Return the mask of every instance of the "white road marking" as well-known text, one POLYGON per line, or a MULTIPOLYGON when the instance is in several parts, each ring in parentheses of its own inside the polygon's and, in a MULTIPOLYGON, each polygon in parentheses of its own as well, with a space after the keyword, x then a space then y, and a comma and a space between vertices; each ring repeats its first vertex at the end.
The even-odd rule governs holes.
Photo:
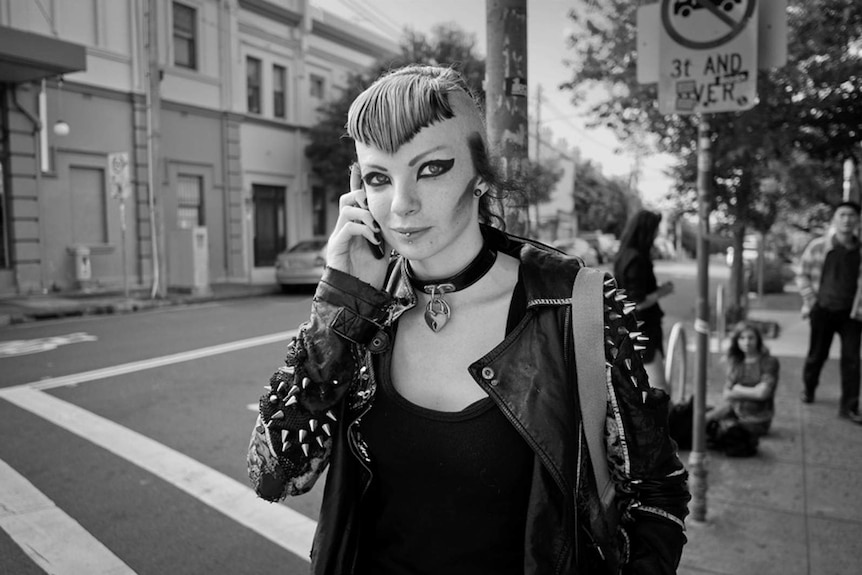
POLYGON ((73 385, 89 381, 122 375, 163 366, 202 358, 271 343, 287 340, 297 335, 296 329, 267 335, 251 338, 199 349, 164 356, 156 358, 138 361, 85 372, 52 378, 48 378, 23 385, 32 389, 44 390, 73 385))
MULTIPOLYGON (((74 405, 42 392, 25 386, 0 389, 0 397, 79 436, 140 467, 168 482, 256 533, 305 560, 309 559, 316 522, 284 505, 270 503, 258 498, 252 489, 194 460, 147 437, 74 405)), ((92 573, 84 568, 76 573, 92 573)))
POLYGON ((71 333, 71 334, 38 338, 27 340, 18 340, 0 341, 0 358, 17 356, 43 352, 52 350, 62 345, 67 345, 77 343, 98 341, 98 337, 82 332, 71 333))
POLYGON ((3 488, 0 492, 0 528, 8 534, 31 560, 48 573, 56 575, 78 575, 84 573, 96 575, 134 575, 134 571, 116 556, 72 518, 65 513, 25 478, 0 459, 0 484, 3 488))

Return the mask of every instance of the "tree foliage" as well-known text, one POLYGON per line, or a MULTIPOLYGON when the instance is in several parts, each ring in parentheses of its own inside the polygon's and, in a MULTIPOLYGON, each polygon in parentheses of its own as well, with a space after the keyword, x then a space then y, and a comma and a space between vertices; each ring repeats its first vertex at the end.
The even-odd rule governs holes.
MULTIPOLYGON (((842 163, 849 156, 862 161, 862 2, 857 0, 788 0, 788 61, 784 67, 758 72, 758 105, 745 112, 709 115, 713 157, 712 206, 732 230, 738 254, 746 228, 767 232, 781 212, 801 227, 812 225, 821 212, 818 204, 840 200, 842 163)), ((690 116, 664 115, 659 112, 656 85, 637 83, 636 18, 638 3, 621 0, 607 0, 603 2, 582 2, 569 12, 576 31, 570 36, 572 78, 561 87, 572 90, 575 103, 593 102, 588 106, 595 123, 609 127, 625 142, 640 146, 648 144, 680 158, 675 168, 677 202, 681 211, 695 208, 697 118, 690 116)))
POLYGON ((629 214, 629 209, 633 202, 628 184, 624 179, 605 176, 596 164, 588 160, 581 160, 576 163, 576 175, 574 187, 572 191, 580 230, 587 231, 598 231, 620 235, 629 214))

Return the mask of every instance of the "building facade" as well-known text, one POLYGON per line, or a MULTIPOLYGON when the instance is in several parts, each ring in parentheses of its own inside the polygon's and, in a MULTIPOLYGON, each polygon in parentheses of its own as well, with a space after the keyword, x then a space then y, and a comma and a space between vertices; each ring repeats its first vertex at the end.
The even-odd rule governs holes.
POLYGON ((300 0, 0 0, 0 265, 0 293, 30 293, 128 285, 196 289, 223 282, 273 282, 275 254, 302 238, 329 233, 337 207, 329 193, 314 184, 304 152, 307 131, 317 120, 317 107, 340 94, 350 75, 394 54, 398 46, 300 0))

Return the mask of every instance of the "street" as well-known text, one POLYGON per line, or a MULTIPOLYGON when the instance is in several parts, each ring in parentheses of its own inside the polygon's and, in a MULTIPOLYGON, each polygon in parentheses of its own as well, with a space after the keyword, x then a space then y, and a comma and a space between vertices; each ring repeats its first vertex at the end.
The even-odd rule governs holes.
POLYGON ((62 573, 200 573, 307 572, 307 557, 321 489, 280 506, 259 501, 247 486, 245 452, 256 412, 256 402, 269 375, 281 362, 284 343, 309 312, 309 294, 230 301, 153 312, 36 323, 2 329, 0 338, 0 485, 0 572, 13 574, 62 573))

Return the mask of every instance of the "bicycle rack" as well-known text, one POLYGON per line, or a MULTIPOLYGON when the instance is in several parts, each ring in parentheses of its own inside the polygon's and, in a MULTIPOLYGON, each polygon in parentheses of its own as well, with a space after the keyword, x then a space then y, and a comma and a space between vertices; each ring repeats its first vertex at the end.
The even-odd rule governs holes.
POLYGON ((685 398, 685 390, 688 378, 687 339, 683 322, 677 322, 672 327, 668 339, 668 355, 665 362, 665 379, 671 391, 671 399, 673 403, 682 403, 685 398), (673 381, 675 360, 676 362, 678 353, 680 366, 677 370, 678 382, 673 381))

